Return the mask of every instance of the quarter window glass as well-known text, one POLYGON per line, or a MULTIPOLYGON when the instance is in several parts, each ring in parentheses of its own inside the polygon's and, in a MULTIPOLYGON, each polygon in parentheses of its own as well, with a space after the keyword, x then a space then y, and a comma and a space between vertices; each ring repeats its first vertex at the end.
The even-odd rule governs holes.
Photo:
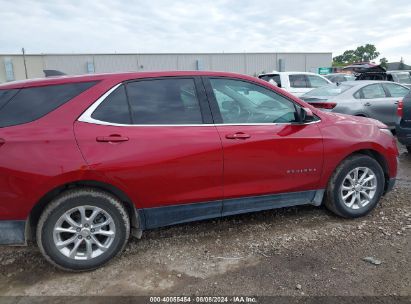
POLYGON ((106 98, 96 109, 91 116, 94 119, 106 122, 122 124, 131 124, 131 117, 128 104, 124 86, 122 84, 106 98))
POLYGON ((97 82, 84 82, 82 83, 74 83, 58 85, 53 85, 38 87, 25 88, 21 89, 9 100, 0 108, 0 127, 12 126, 31 122, 40 118, 61 106, 84 91, 88 89, 97 82))
POLYGON ((296 122, 298 118, 295 105, 289 100, 274 92, 263 87, 239 80, 223 79, 210 79, 211 85, 224 123, 285 123, 296 122))
POLYGON ((310 86, 307 84, 307 80, 305 76, 306 75, 302 75, 296 74, 298 75, 289 75, 290 85, 291 87, 296 88, 307 88, 310 86))
POLYGON ((404 97, 407 93, 408 95, 409 90, 399 85, 393 84, 384 84, 385 87, 388 91, 392 98, 393 97, 404 97))
POLYGON ((329 82, 328 82, 322 78, 314 75, 306 75, 306 78, 307 76, 311 88, 316 88, 329 84, 329 82))
POLYGON ((386 96, 385 92, 382 86, 378 84, 373 84, 375 85, 369 85, 365 87, 362 90, 364 100, 365 99, 383 98, 387 97, 386 96))
POLYGON ((202 124, 202 117, 200 107, 193 79, 169 78, 171 79, 159 79, 139 81, 128 83, 126 87, 129 100, 132 110, 134 124, 202 124))

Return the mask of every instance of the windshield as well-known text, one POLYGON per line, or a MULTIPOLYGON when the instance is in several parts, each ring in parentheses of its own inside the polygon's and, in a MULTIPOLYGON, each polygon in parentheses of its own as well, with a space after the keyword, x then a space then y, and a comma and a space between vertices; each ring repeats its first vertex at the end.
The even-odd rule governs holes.
POLYGON ((335 96, 339 95, 344 92, 353 87, 354 86, 344 84, 338 85, 334 84, 330 84, 319 88, 317 88, 303 95, 304 97, 323 96, 335 96))

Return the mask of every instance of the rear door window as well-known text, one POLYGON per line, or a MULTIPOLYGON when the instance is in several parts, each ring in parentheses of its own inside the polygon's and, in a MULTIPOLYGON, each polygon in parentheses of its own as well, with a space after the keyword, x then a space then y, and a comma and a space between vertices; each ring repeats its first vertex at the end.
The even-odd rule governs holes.
POLYGON ((171 78, 167 79, 160 79, 144 80, 127 83, 126 88, 129 101, 132 111, 134 124, 202 124, 203 122, 200 106, 195 87, 194 79, 190 78, 171 78))
POLYGON ((381 84, 374 84, 373 85, 369 85, 361 89, 362 93, 362 98, 366 99, 385 98, 386 96, 385 92, 381 84))
POLYGON ((13 93, 14 90, 8 90, 12 92, 6 92, 0 93, 0 127, 7 127, 26 123, 34 121, 42 117, 61 106, 79 94, 93 86, 96 82, 83 82, 81 83, 74 83, 58 85, 53 85, 38 87, 22 88, 13 93))
POLYGON ((296 88, 308 88, 310 87, 308 82, 307 81, 306 75, 300 74, 295 74, 293 75, 289 75, 290 85, 291 87, 296 88))

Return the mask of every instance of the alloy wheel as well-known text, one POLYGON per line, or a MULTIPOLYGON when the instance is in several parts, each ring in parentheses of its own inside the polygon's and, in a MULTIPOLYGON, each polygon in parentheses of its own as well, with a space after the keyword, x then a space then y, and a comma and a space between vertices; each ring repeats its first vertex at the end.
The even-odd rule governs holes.
POLYGON ((65 256, 75 260, 89 260, 98 257, 109 249, 113 242, 116 235, 116 231, 115 224, 111 216, 104 210, 95 206, 86 205, 73 208, 65 212, 57 221, 53 230, 53 236, 54 244, 59 251, 65 256))
POLYGON ((349 208, 356 210, 362 208, 366 206, 371 202, 375 195, 377 190, 377 179, 375 174, 370 168, 364 167, 359 167, 352 170, 348 173, 344 179, 342 184, 340 193, 343 203, 349 208))

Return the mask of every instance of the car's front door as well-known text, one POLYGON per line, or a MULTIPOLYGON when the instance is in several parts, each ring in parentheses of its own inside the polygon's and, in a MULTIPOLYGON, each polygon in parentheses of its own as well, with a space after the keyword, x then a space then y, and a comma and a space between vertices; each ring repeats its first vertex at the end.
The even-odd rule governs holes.
POLYGON ((203 218, 221 216, 223 162, 221 142, 216 128, 212 123, 210 111, 202 84, 198 85, 199 78, 169 78, 149 79, 133 81, 122 84, 110 91, 85 112, 75 124, 75 134, 80 148, 90 168, 116 184, 124 187, 135 204, 144 211, 147 227, 154 227, 203 218))
POLYGON ((317 190, 321 174, 323 161, 323 143, 321 134, 317 123, 303 124, 296 123, 298 119, 297 112, 300 106, 279 94, 263 86, 250 82, 237 79, 219 78, 207 78, 205 82, 216 125, 222 141, 224 154, 224 201, 223 214, 237 213, 241 209, 246 210, 259 209, 259 201, 257 197, 265 196, 268 200, 284 193, 283 201, 288 199, 297 204, 305 199, 312 199, 313 190, 317 190), (248 198, 242 203, 238 198, 248 198))

